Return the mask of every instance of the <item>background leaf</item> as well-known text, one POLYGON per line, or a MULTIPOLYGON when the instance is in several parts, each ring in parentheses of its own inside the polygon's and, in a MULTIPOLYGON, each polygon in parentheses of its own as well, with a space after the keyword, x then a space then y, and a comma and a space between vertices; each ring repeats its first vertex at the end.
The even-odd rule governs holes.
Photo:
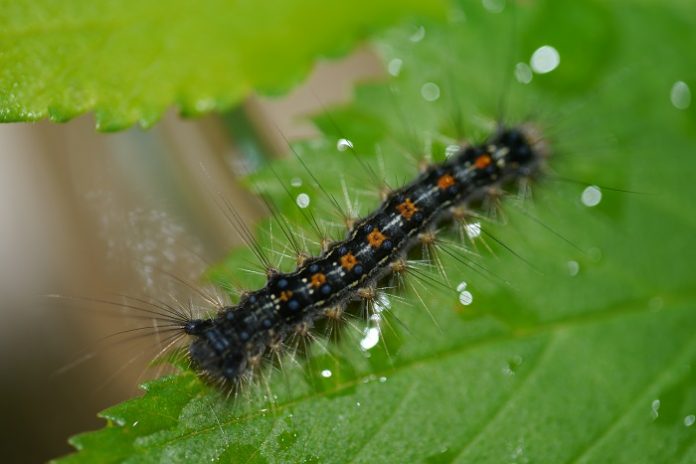
MULTIPOLYGON (((368 162, 394 186, 413 175, 415 167, 408 155, 432 146, 433 157, 442 158, 449 137, 481 138, 493 128, 496 116, 513 124, 528 119, 540 127, 553 148, 553 174, 535 189, 533 204, 505 201, 505 223, 482 223, 494 255, 479 246, 480 258, 463 254, 466 265, 446 254, 441 255, 452 289, 464 280, 474 299, 470 306, 461 306, 457 292, 412 279, 410 289, 390 299, 391 309, 378 346, 366 351, 360 348, 361 330, 346 330, 339 344, 315 344, 312 358, 270 376, 268 384, 232 400, 206 386, 189 371, 148 384, 145 396, 107 410, 108 427, 72 439, 80 452, 60 462, 432 462, 647 462, 695 462, 696 369, 694 261, 694 184, 687 174, 694 171, 696 141, 693 105, 679 110, 669 98, 675 81, 693 86, 695 22, 693 8, 665 3, 575 2, 572 16, 549 0, 495 14, 476 2, 463 2, 447 27, 425 21, 390 33, 378 44, 396 77, 387 84, 360 87, 354 104, 317 118, 325 138, 296 146, 300 154, 328 190, 341 198, 341 178, 366 211, 378 204, 369 174, 356 167, 356 157, 368 162), (557 47, 561 58, 559 69, 523 84, 507 77, 515 63, 528 62, 533 51, 546 43, 557 47), (579 199, 584 188, 590 183, 604 186, 601 204, 589 209, 579 199), (334 148, 339 135, 351 138, 357 157, 334 148), (433 101, 423 100, 424 84, 436 84, 441 96, 433 101), (427 311, 419 305, 416 290, 424 299, 427 311)), ((289 198, 269 171, 257 174, 253 185, 271 195, 302 236, 301 215, 293 205, 295 194, 309 193, 314 215, 327 218, 331 209, 296 160, 288 160, 274 167, 291 186, 289 198)), ((238 280, 249 251, 241 251, 210 273, 216 281, 238 280)))
POLYGON ((170 105, 177 105, 183 114, 198 114, 206 111, 227 109, 253 91, 275 93, 284 91, 304 77, 317 58, 344 54, 369 33, 414 13, 440 14, 443 9, 443 1, 331 2, 304 0, 290 2, 275 0, 202 1, 178 0, 165 3, 149 0, 105 1, 95 2, 76 0, 67 2, 46 0, 24 2, 0 1, 0 121, 33 121, 48 117, 55 121, 65 121, 85 112, 94 110, 98 129, 107 131, 121 129, 137 122, 144 126, 151 126, 170 105))

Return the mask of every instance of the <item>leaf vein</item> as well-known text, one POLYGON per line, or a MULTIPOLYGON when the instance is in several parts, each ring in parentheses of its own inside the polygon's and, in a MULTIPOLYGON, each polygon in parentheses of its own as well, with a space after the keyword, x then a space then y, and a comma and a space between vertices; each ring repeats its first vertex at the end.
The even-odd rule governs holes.
POLYGON ((587 456, 612 434, 615 433, 633 410, 640 405, 646 404, 640 399, 654 395, 653 390, 659 385, 664 382, 671 372, 678 366, 688 361, 693 355, 696 348, 696 339, 689 343, 681 350, 680 350, 672 363, 666 363, 654 380, 650 382, 634 396, 627 403, 626 407, 596 436, 583 448, 580 449, 576 455, 568 460, 568 464, 574 464, 580 462, 587 456))
POLYGON ((537 357, 533 366, 527 370, 527 374, 525 376, 507 398, 505 398, 481 426, 479 430, 468 442, 464 444, 453 458, 451 462, 456 462, 470 449, 481 440, 484 435, 491 427, 504 413, 521 393, 541 367, 549 358, 550 353, 552 353, 551 347, 556 344, 556 334, 551 334, 537 357))

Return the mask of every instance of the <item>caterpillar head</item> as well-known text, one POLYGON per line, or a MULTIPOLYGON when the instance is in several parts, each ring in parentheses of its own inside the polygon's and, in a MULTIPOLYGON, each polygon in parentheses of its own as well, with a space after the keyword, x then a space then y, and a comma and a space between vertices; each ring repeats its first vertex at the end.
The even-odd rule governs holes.
POLYGON ((501 127, 496 134, 492 136, 488 143, 494 146, 501 151, 506 170, 515 170, 519 174, 523 176, 533 176, 537 174, 543 162, 549 155, 548 146, 537 129, 530 125, 523 125, 515 127, 501 127))

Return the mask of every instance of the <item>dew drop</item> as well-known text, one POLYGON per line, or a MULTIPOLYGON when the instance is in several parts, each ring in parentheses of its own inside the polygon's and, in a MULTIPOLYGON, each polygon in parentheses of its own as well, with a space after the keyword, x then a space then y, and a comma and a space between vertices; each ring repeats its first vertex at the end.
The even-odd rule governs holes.
POLYGON ((296 203, 301 209, 307 208, 310 203, 310 198, 308 194, 304 193, 300 193, 296 198, 296 203))
POLYGON ((573 260, 567 262, 567 267, 569 275, 574 277, 578 275, 580 267, 578 262, 573 260))
POLYGON ((660 401, 659 399, 655 399, 651 404, 651 416, 654 420, 658 418, 659 416, 660 401))
POLYGON ((532 69, 525 63, 517 63, 515 66, 514 74, 517 81, 523 84, 529 84, 532 80, 533 76, 532 69))
POLYGON ((332 371, 328 369, 325 369, 321 371, 321 376, 324 378, 330 378, 332 375, 332 371))
POLYGON ((695 422, 696 424, 696 415, 690 414, 692 415, 688 415, 683 419, 684 426, 689 427, 691 427, 695 422))
POLYGON ((470 305, 474 300, 474 295, 470 294, 472 293, 466 289, 467 285, 466 282, 461 282, 457 287, 457 292, 459 292, 459 302, 465 306, 470 305))
POLYGON ((473 301, 473 295, 468 291, 461 291, 459 294, 459 301, 461 304, 466 306, 471 304, 473 301))
POLYGON ((584 205, 588 207, 592 207, 596 206, 601 202, 602 196, 602 192, 598 186, 592 185, 584 189, 581 195, 581 200, 584 205))
POLYGON ((430 82, 426 82, 421 88, 421 96, 427 101, 432 102, 438 100, 440 96, 440 89, 437 84, 430 82))
POLYGON ((371 349, 376 346, 379 340, 379 329, 375 327, 371 327, 365 329, 363 338, 360 341, 360 345, 362 349, 366 351, 371 349))
POLYGON ((560 63, 560 56, 558 51, 553 47, 549 45, 544 45, 533 52, 530 62, 531 67, 533 71, 539 74, 543 74, 548 73, 557 68, 560 63))
POLYGON ((691 92, 689 86, 685 82, 681 81, 677 81, 672 86, 670 94, 670 98, 671 102, 675 108, 682 110, 686 109, 690 106, 691 100, 691 92))
POLYGON ((481 235, 481 223, 479 222, 473 222, 475 223, 466 224, 465 226, 465 230, 468 238, 473 240, 481 235))
POLYGON ((373 305, 373 310, 375 314, 373 316, 391 308, 392 304, 390 299, 387 293, 383 292, 379 292, 374 300, 373 305))
POLYGON ((342 138, 337 141, 337 147, 338 151, 343 152, 347 151, 345 150, 353 149, 353 144, 350 140, 343 138, 342 138))
POLYGON ((403 64, 402 60, 398 58, 393 58, 395 59, 390 60, 387 67, 389 74, 395 77, 399 75, 403 64))
POLYGON ((299 187, 302 186, 302 179, 298 177, 293 177, 290 182, 291 186, 295 187, 299 187))
POLYGON ((426 34, 426 30, 423 26, 419 26, 417 29, 409 38, 410 41, 415 43, 423 40, 426 34))

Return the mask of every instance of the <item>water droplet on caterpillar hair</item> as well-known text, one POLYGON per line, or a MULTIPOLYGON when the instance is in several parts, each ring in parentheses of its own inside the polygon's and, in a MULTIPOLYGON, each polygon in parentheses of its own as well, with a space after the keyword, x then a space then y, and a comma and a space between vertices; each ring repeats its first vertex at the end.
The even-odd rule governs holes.
POLYGON ((453 145, 448 145, 445 149, 445 158, 449 158, 455 155, 460 152, 462 148, 460 145, 456 145, 452 144, 453 145))
POLYGON ((539 74, 543 74, 548 73, 557 68, 560 63, 560 56, 558 51, 553 47, 549 45, 545 45, 540 47, 533 52, 530 62, 531 67, 533 71, 539 74))
POLYGON ((360 345, 362 349, 366 351, 371 349, 376 346, 379 341, 379 336, 380 332, 378 328, 374 327, 369 327, 364 330, 364 336, 360 341, 360 345))
POLYGON ((301 208, 307 208, 310 203, 310 198, 308 194, 304 193, 300 193, 296 198, 296 204, 301 208))
POLYGON ((601 189, 597 186, 593 185, 585 188, 581 195, 581 201, 584 205, 588 207, 592 207, 596 206, 600 203, 602 198, 602 194, 601 189))
POLYGON ((432 102, 438 100, 440 96, 440 89, 437 84, 430 82, 426 82, 421 88, 421 96, 427 101, 432 102))
POLYGON ((678 109, 682 110, 686 109, 690 106, 691 100, 691 92, 689 86, 685 82, 681 81, 676 81, 673 85, 671 89, 670 96, 670 100, 673 106, 678 109))
POLYGON ((480 236, 481 234, 481 223, 479 222, 475 222, 465 225, 465 230, 468 238, 470 239, 474 239, 480 236))
POLYGON ((380 313, 391 308, 392 305, 388 295, 383 292, 381 292, 376 295, 373 305, 374 313, 380 313))
POLYGON ((342 138, 337 141, 337 147, 338 151, 343 152, 347 151, 345 150, 353 149, 353 144, 350 140, 343 138, 342 138))
POLYGON ((458 285, 456 289, 459 294, 459 301, 461 304, 466 306, 471 304, 473 301, 473 297, 472 293, 467 290, 467 283, 463 281, 458 285))
POLYGON ((459 300, 461 304, 466 306, 471 304, 473 301, 473 295, 468 291, 464 291, 459 293, 459 300))

